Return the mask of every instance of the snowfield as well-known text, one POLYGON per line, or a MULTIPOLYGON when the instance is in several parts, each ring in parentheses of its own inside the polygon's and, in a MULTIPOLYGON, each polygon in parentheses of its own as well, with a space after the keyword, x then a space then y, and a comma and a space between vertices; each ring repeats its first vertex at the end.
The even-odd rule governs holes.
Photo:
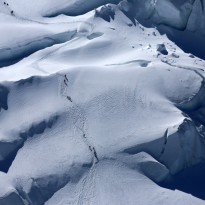
MULTIPOLYGON (((192 46, 183 47, 178 41, 172 43, 170 33, 177 38, 184 35, 189 39, 197 35, 204 39, 204 0, 172 0, 120 1, 64 0, 18 1, 0 1, 0 147, 0 205, 88 205, 110 205, 147 205, 170 204, 203 205, 205 198, 204 172, 205 154, 205 61, 191 53, 183 52, 189 50, 197 54, 192 46)), ((201 40, 201 47, 205 41, 201 40)))

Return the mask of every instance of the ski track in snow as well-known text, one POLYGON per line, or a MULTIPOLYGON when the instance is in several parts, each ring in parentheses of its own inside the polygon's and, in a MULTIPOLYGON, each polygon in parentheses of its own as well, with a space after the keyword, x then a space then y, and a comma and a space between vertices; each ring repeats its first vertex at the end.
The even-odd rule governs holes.
POLYGON ((59 75, 60 81, 59 80, 60 94, 62 98, 63 96, 65 103, 65 107, 67 108, 68 107, 66 115, 69 116, 70 109, 69 109, 71 105, 74 109, 74 112, 78 112, 77 117, 73 123, 77 130, 80 131, 81 138, 82 140, 86 145, 91 154, 93 159, 92 161, 92 165, 89 169, 87 174, 86 175, 83 180, 82 190, 80 191, 78 200, 77 205, 88 204, 92 204, 91 201, 94 197, 95 187, 94 189, 95 183, 95 177, 96 167, 99 160, 96 149, 94 145, 90 143, 89 138, 85 130, 86 118, 85 114, 85 110, 79 105, 73 101, 72 96, 69 96, 69 90, 68 92, 69 84, 69 77, 66 73, 65 75, 59 75), (80 124, 81 126, 78 125, 79 120, 81 122, 80 124))

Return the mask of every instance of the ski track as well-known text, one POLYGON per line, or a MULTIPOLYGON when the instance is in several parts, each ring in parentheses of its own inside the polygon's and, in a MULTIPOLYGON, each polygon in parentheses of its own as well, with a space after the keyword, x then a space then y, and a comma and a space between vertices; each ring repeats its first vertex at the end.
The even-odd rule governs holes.
POLYGON ((68 92, 69 83, 69 79, 68 75, 60 75, 59 73, 59 80, 60 96, 64 98, 66 112, 66 116, 67 122, 68 124, 70 108, 74 108, 74 116, 76 113, 77 117, 73 123, 77 131, 76 132, 76 136, 79 131, 81 132, 80 136, 83 142, 87 147, 91 154, 93 159, 92 162, 92 166, 90 167, 88 172, 84 178, 83 181, 82 189, 81 189, 77 203, 77 205, 87 204, 91 204, 92 198, 94 198, 95 184, 95 177, 96 167, 99 160, 97 156, 97 152, 95 147, 90 141, 86 133, 86 117, 84 109, 79 105, 75 102, 73 100, 71 96, 69 96, 69 90, 68 92), (68 99, 68 95, 71 100, 70 102, 68 99), (80 126, 77 124, 80 120, 80 126))

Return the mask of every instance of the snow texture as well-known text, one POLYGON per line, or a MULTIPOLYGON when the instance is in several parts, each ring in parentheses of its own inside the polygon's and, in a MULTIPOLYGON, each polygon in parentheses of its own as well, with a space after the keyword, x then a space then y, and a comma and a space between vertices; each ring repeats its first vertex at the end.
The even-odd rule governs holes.
POLYGON ((136 205, 171 204, 203 205, 205 186, 202 182, 205 178, 197 170, 204 170, 205 156, 205 78, 203 54, 196 55, 193 45, 198 36, 202 47, 204 41, 204 11, 205 0, 146 0, 100 1, 84 0, 36 0, 0 1, 0 154, 0 205, 85 205, 89 204, 136 205), (189 46, 183 46, 183 35, 192 40, 189 46), (200 183, 193 183, 193 190, 190 183, 195 181, 200 183))

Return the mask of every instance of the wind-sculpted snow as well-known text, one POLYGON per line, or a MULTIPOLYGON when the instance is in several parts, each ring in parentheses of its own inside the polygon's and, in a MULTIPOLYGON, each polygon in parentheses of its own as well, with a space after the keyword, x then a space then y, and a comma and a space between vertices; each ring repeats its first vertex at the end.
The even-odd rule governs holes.
MULTIPOLYGON (((1 7, 1 15, 5 21, 0 20, 0 24, 5 28, 0 35, 1 53, 0 57, 0 131, 0 205, 29 205, 106 204, 138 204, 149 205, 154 204, 199 205, 204 204, 205 198, 200 190, 205 190, 205 186, 194 184, 195 190, 185 186, 192 177, 198 181, 197 174, 192 176, 190 171, 202 168, 205 162, 205 126, 204 95, 205 62, 192 54, 185 53, 165 36, 161 35, 157 28, 146 28, 135 19, 139 17, 160 21, 159 24, 169 24, 169 17, 162 9, 168 7, 174 14, 173 20, 178 22, 175 26, 179 29, 184 28, 184 22, 176 21, 181 15, 186 19, 186 15, 182 15, 184 8, 193 9, 194 1, 187 2, 153 1, 159 14, 153 13, 153 8, 149 1, 133 1, 128 4, 125 0, 119 4, 102 5, 104 1, 95 4, 88 0, 84 5, 81 1, 61 2, 37 1, 32 3, 33 10, 29 16, 29 10, 22 10, 22 0, 18 4, 10 0, 8 7, 16 11, 9 17, 9 10, 1 7), (73 16, 54 16, 64 12, 73 16), (143 8, 143 16, 139 12, 139 8, 143 8), (5 48, 9 48, 11 53, 7 54, 5 48), (79 10, 74 10, 79 4, 79 10), (80 16, 88 10, 91 11, 80 16)), ((24 1, 25 8, 29 8, 29 2, 24 1)), ((187 10, 189 15, 193 12, 187 10)))
POLYGON ((71 32, 67 32, 47 37, 40 38, 35 40, 32 39, 32 41, 27 43, 24 43, 15 47, 7 48, 2 48, 0 51, 0 63, 1 61, 0 67, 7 66, 15 63, 26 57, 35 52, 41 49, 52 46, 52 45, 62 43, 65 41, 69 40, 75 33, 75 31, 71 32))
POLYGON ((3 14, 0 14, 1 17, 0 24, 4 29, 1 32, 0 55, 0 67, 11 65, 17 62, 35 52, 41 49, 65 42, 71 39, 75 35, 76 31, 72 24, 68 24, 69 28, 67 28, 61 24, 57 25, 58 24, 50 25, 45 23, 41 23, 24 20, 22 23, 22 19, 16 19, 8 18, 8 22, 5 26, 5 21, 4 23, 3 19, 7 17, 3 14), (8 39, 8 33, 10 34, 8 39), (15 24, 15 27, 12 25, 15 24))

